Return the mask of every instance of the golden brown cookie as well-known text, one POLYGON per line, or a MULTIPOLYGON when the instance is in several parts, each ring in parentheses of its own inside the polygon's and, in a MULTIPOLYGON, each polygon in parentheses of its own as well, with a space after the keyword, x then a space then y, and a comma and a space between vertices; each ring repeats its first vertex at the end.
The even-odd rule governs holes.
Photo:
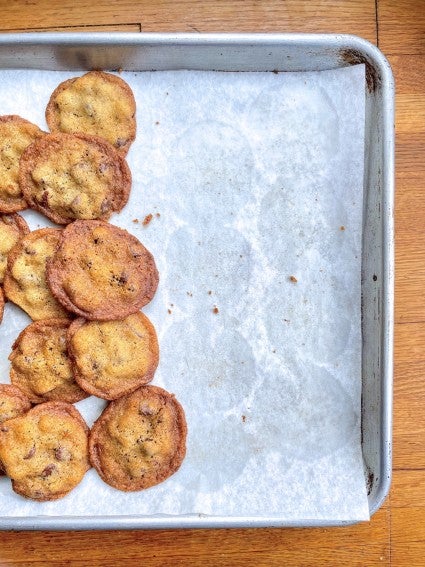
POLYGON ((147 249, 132 235, 120 228, 102 221, 75 221, 63 230, 57 251, 48 263, 47 276, 52 293, 65 308, 89 320, 118 320, 136 312, 150 301, 154 295, 158 284, 158 274, 153 257, 147 249))
POLYGON ((0 288, 0 323, 1 323, 3 319, 5 303, 5 299, 4 292, 2 288, 0 288))
POLYGON ((46 120, 51 131, 59 131, 69 133, 76 133, 81 132, 102 137, 108 141, 125 156, 136 135, 136 122, 135 118, 136 106, 133 94, 128 84, 119 77, 100 71, 92 71, 82 76, 70 79, 60 84, 53 92, 46 109, 46 120))
POLYGON ((107 220, 113 212, 120 211, 128 201, 131 185, 131 174, 125 159, 106 141, 97 137, 80 134, 75 135, 60 133, 47 135, 31 144, 22 154, 19 170, 19 181, 22 192, 29 206, 41 212, 54 222, 60 224, 67 224, 76 219, 98 219, 107 220))
POLYGON ((33 403, 40 403, 48 401, 62 401, 74 403, 86 398, 88 394, 79 387, 75 380, 67 346, 67 333, 70 321, 63 319, 48 319, 31 323, 21 332, 13 345, 9 359, 11 363, 10 378, 12 383, 23 391, 33 403))
POLYGON ((159 349, 156 333, 152 324, 144 314, 139 312, 117 321, 87 321, 82 318, 75 320, 68 329, 68 348, 74 366, 75 378, 82 389, 89 393, 104 399, 112 400, 129 393, 151 381, 158 364, 159 356, 159 349))
POLYGON ((10 251, 21 238, 30 232, 26 222, 19 214, 0 214, 0 283, 2 285, 7 265, 7 257, 10 251))
POLYGON ((35 407, 22 416, 7 421, 0 426, 0 457, 7 475, 11 478, 13 490, 22 496, 40 501, 54 500, 63 497, 79 483, 89 468, 88 453, 88 427, 75 407, 65 402, 46 402, 35 407))
POLYGON ((158 387, 152 386, 144 386, 132 393, 110 403, 92 427, 89 444, 90 461, 104 481, 119 490, 130 491, 145 489, 162 482, 177 471, 185 457, 187 428, 183 409, 173 395, 158 387))
MULTIPOLYGON (((9 384, 0 384, 0 424, 8 420, 23 414, 31 409, 31 403, 22 391, 18 388, 9 384)), ((4 471, 1 461, 0 462, 0 475, 2 475, 4 471)))
POLYGON ((32 407, 30 402, 22 390, 13 385, 1 383, 0 386, 0 424, 5 421, 26 413, 32 407))
POLYGON ((46 280, 46 262, 55 252, 62 230, 50 228, 45 228, 31 232, 20 240, 9 253, 4 283, 5 296, 23 309, 34 320, 53 318, 67 318, 68 314, 56 300, 51 293, 46 280))
POLYGON ((15 115, 0 116, 0 211, 10 213, 22 210, 28 207, 24 199, 18 181, 19 160, 23 152, 32 142, 46 134, 36 126, 27 120, 15 115))

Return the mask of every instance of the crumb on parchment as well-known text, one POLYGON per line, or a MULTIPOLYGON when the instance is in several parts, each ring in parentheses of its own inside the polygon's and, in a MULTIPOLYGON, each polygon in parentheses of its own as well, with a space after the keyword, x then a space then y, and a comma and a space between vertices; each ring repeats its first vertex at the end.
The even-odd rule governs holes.
POLYGON ((289 280, 293 283, 297 283, 298 281, 298 279, 293 275, 292 274, 289 278, 289 280))
POLYGON ((214 314, 218 314, 219 312, 219 310, 217 306, 214 306, 212 310, 214 314))
POLYGON ((149 225, 153 218, 153 216, 150 212, 148 215, 146 215, 142 222, 143 226, 145 226, 149 225))

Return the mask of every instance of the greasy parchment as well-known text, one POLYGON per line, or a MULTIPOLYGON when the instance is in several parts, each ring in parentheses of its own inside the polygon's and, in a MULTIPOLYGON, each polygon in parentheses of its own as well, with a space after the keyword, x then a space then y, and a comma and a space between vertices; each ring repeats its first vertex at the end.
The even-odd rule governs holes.
MULTIPOLYGON (((74 491, 58 502, 35 503, 13 494, 8 479, 0 479, 1 516, 200 514, 247 516, 275 516, 289 520, 359 520, 369 518, 360 442, 361 353, 360 294, 364 133, 364 66, 327 71, 302 73, 258 73, 176 72, 121 73, 133 90, 137 101, 137 138, 127 157, 134 178, 129 204, 110 221, 136 235, 154 254, 162 281, 153 302, 144 309, 158 331, 161 361, 153 383, 174 392, 186 411, 188 426, 188 454, 180 470, 162 485, 137 493, 121 493, 103 483, 92 469, 74 491), (147 214, 153 215, 149 225, 141 223, 147 214)), ((0 71, 2 114, 19 114, 46 129, 44 110, 53 89, 75 72, 0 71)), ((10 345, 29 320, 22 311, 8 303, 0 333, 0 381, 8 382, 10 345)), ((104 402, 93 397, 76 404, 90 425, 104 406, 104 402)), ((24 214, 32 229, 51 224, 43 217, 27 210, 24 214)))

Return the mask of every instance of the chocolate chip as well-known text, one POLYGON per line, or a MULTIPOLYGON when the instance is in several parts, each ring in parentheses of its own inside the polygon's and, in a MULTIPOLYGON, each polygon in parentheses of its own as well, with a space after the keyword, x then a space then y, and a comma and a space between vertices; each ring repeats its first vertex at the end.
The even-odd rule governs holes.
POLYGON ((57 468, 55 464, 51 463, 52 464, 47 465, 43 471, 42 470, 41 476, 42 478, 46 478, 50 476, 57 468))
POLYGON ((115 146, 119 148, 124 146, 127 142, 128 140, 124 138, 118 138, 115 144, 115 146))
POLYGON ((55 460, 59 461, 64 461, 69 460, 70 454, 68 450, 63 447, 60 446, 54 449, 55 460))
POLYGON ((35 445, 33 445, 33 446, 29 451, 23 458, 25 460, 31 459, 35 454, 36 450, 35 445))
POLYGON ((142 403, 139 408, 139 414, 141 415, 150 416, 155 415, 156 412, 145 403, 142 403))
POLYGON ((40 203, 42 206, 47 207, 48 205, 48 192, 46 191, 44 191, 41 198, 40 203))
POLYGON ((81 195, 77 195, 72 201, 71 203, 71 207, 77 207, 77 206, 81 205, 81 195))
POLYGON ((104 214, 108 212, 110 208, 110 203, 109 201, 105 199, 102 203, 100 209, 102 214, 104 214))

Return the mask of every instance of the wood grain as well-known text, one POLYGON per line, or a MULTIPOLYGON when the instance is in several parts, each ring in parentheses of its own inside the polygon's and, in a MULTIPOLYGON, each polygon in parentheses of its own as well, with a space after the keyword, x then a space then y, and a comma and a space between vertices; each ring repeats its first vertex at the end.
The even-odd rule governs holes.
POLYGON ((379 40, 380 48, 387 54, 421 54, 425 53, 425 8, 423 0, 378 0, 379 32, 379 40))
POLYGON ((405 470, 395 470, 393 476, 391 502, 391 508, 410 508, 425 507, 425 475, 423 469, 416 470, 410 470, 407 475, 405 470))
POLYGON ((90 25, 60 26, 23 28, 19 28, 3 30, 3 33, 18 33, 25 32, 23 33, 36 32, 109 32, 141 32, 141 27, 139 23, 135 23, 133 24, 116 24, 90 25))
POLYGON ((396 322, 412 322, 425 321, 425 246, 424 215, 418 215, 417 210, 424 210, 425 202, 425 194, 423 190, 423 181, 425 173, 425 61, 423 56, 399 56, 389 57, 397 84, 396 115, 396 133, 397 137, 396 152, 396 294, 396 322))
POLYGON ((394 416, 394 427, 393 440, 394 444, 393 465, 395 469, 410 469, 425 468, 425 414, 423 410, 425 402, 425 389, 420 381, 425 374, 425 323, 396 324, 395 333, 395 362, 394 385, 394 402, 396 409, 394 416))
POLYGON ((4 533, 1 540, 0 565, 16 565, 30 556, 41 558, 50 565, 63 565, 72 560, 72 565, 115 566, 137 565, 143 558, 143 566, 184 565, 202 565, 242 567, 246 566, 282 566, 310 567, 318 564, 319 553, 321 564, 338 566, 345 565, 388 565, 389 553, 389 532, 390 510, 384 509, 377 513, 371 522, 360 524, 354 527, 325 529, 275 529, 211 530, 91 532, 59 533, 40 532, 15 534, 4 533))
POLYGON ((142 0, 138 1, 118 0, 111 2, 107 0, 89 1, 75 0, 34 0, 30 2, 23 2, 19 0, 2 1, 2 11, 1 26, 3 30, 21 28, 24 21, 27 28, 41 28, 63 26, 82 26, 88 23, 100 25, 140 23, 142 31, 173 31, 186 32, 227 31, 252 32, 267 31, 284 32, 288 31, 315 32, 354 33, 376 43, 375 0, 318 0, 311 2, 304 2, 300 0, 259 0, 178 0, 142 0))
POLYGON ((425 508, 421 507, 417 508, 412 506, 404 508, 394 508, 392 511, 392 524, 391 563, 393 567, 423 567, 425 564, 425 557, 424 553, 425 547, 425 508))

